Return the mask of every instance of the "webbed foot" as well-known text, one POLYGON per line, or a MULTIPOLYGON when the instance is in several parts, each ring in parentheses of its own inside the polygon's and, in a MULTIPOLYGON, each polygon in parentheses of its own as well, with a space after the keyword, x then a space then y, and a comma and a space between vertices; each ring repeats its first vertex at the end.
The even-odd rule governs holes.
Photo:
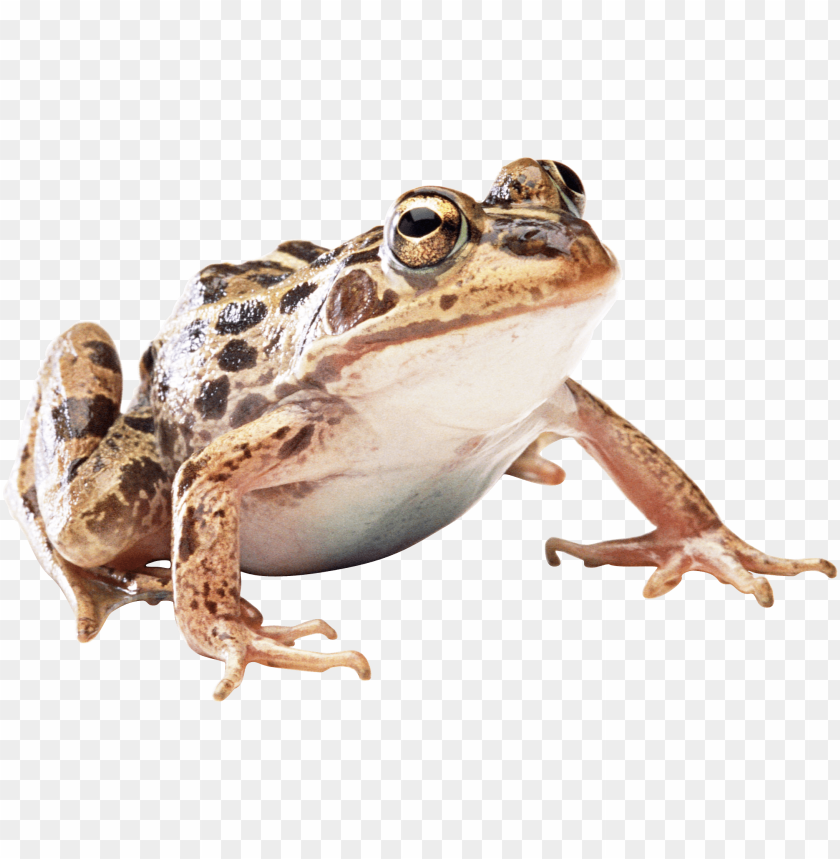
POLYGON ((257 662, 266 666, 306 671, 323 672, 333 667, 349 667, 356 671, 360 679, 367 680, 372 676, 370 666, 365 656, 356 651, 344 651, 336 653, 320 653, 293 648, 294 641, 303 636, 319 632, 332 639, 336 638, 336 632, 322 620, 313 620, 291 627, 261 627, 256 629, 241 623, 230 632, 216 632, 220 646, 215 653, 207 653, 225 662, 225 673, 214 692, 214 700, 221 701, 227 698, 242 682, 248 662, 257 662))
POLYGON ((109 614, 123 605, 140 600, 156 605, 163 600, 172 600, 172 580, 152 575, 144 570, 131 573, 103 570, 94 571, 90 576, 80 577, 72 582, 77 622, 77 639, 83 643, 91 640, 98 634, 109 614))
POLYGON ((790 560, 769 556, 746 543, 722 524, 691 537, 666 536, 655 531, 640 537, 609 541, 586 546, 556 538, 549 539, 545 547, 547 560, 553 567, 560 564, 559 552, 564 552, 580 559, 589 567, 611 564, 622 566, 656 566, 656 570, 645 585, 643 596, 650 598, 661 596, 678 585, 687 571, 698 570, 712 574, 722 583, 731 585, 744 594, 752 594, 762 607, 771 607, 775 601, 769 581, 761 574, 791 576, 807 570, 819 571, 831 579, 837 575, 836 566, 823 559, 790 560))

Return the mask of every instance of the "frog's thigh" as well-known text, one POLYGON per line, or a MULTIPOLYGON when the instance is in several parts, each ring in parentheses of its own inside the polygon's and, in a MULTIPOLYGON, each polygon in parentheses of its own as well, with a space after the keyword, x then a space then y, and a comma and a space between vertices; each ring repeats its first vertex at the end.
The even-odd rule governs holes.
MULTIPOLYGON (((254 661, 271 666, 319 672, 340 664, 354 668, 363 679, 370 676, 370 668, 362 655, 352 651, 340 653, 317 653, 289 648, 272 636, 271 627, 256 628, 252 608, 243 606, 240 600, 240 573, 239 530, 241 498, 249 491, 304 479, 309 480, 325 477, 333 468, 322 454, 345 415, 340 408, 320 407, 316 415, 299 406, 287 406, 218 438, 183 464, 176 478, 174 494, 172 563, 176 620, 194 651, 226 662, 226 673, 215 694, 218 699, 226 697, 241 681, 246 663, 254 661)), ((290 639, 316 631, 333 631, 320 621, 303 627, 290 639)))
POLYGON ((35 416, 34 469, 37 500, 49 542, 65 559, 87 568, 105 564, 152 529, 164 526, 168 515, 168 493, 165 474, 159 462, 150 409, 140 408, 126 416, 120 416, 122 377, 120 361, 109 336, 98 324, 79 323, 52 344, 39 377, 40 403, 35 416))
MULTIPOLYGON (((76 467, 73 480, 63 487, 62 468, 69 456, 72 467, 74 453, 97 447, 96 433, 54 446, 54 461, 36 477, 36 450, 44 409, 44 391, 52 385, 51 403, 56 401, 54 390, 61 382, 61 373, 56 377, 55 366, 81 361, 84 366, 86 354, 97 367, 119 367, 109 337, 99 326, 82 324, 63 335, 52 346, 42 368, 36 389, 25 419, 25 434, 5 490, 5 496, 11 510, 27 537, 40 564, 60 587, 76 613, 78 638, 85 642, 97 634, 109 612, 120 605, 137 598, 166 599, 165 587, 140 580, 148 577, 135 577, 136 589, 131 592, 92 579, 87 568, 73 563, 56 550, 49 538, 41 497, 55 527, 57 519, 55 499, 85 480, 84 465, 76 467)), ((124 421, 131 421, 124 428, 127 434, 134 432, 136 427, 147 428, 152 419, 141 411, 116 421, 109 431, 114 433, 124 421)), ((103 371, 102 376, 106 383, 99 396, 110 396, 113 402, 119 402, 112 370, 111 387, 103 371)), ((90 499, 96 495, 94 489, 86 489, 83 497, 90 499)))

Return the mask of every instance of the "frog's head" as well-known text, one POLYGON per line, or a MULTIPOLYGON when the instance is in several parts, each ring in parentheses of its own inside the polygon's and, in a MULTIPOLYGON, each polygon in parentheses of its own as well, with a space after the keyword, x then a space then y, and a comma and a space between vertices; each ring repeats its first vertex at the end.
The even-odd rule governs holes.
POLYGON ((503 168, 482 204, 457 191, 431 186, 420 187, 399 196, 388 214, 378 246, 350 256, 336 276, 322 309, 322 334, 308 356, 307 368, 319 381, 337 383, 342 390, 371 391, 426 368, 435 373, 447 366, 454 376, 484 373, 500 385, 527 377, 536 380, 535 392, 542 396, 548 383, 558 384, 580 356, 593 331, 613 301, 619 265, 582 216, 586 198, 581 180, 570 168, 558 162, 522 158, 503 168))

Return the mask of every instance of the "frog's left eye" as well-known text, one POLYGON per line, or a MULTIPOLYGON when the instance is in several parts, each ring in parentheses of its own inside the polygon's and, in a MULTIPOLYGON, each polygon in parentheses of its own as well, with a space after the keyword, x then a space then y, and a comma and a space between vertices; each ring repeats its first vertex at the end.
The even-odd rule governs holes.
POLYGON ((541 160, 539 163, 548 174, 555 185, 567 209, 578 218, 583 215, 586 202, 586 197, 584 187, 578 175, 570 168, 561 162, 541 160))
POLYGON ((466 220, 457 206, 446 197, 429 194, 424 194, 407 198, 398 204, 391 220, 389 242, 392 252, 399 262, 410 268, 425 268, 438 265, 455 252, 463 245, 468 231, 466 220))

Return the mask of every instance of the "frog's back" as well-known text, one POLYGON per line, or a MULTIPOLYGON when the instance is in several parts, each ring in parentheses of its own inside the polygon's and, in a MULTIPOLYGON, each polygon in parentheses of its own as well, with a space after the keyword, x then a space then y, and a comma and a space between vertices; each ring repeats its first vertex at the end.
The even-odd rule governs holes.
POLYGON ((297 342, 318 309, 316 292, 320 279, 308 277, 310 264, 330 251, 307 241, 286 241, 264 258, 238 264, 222 263, 206 266, 188 283, 168 322, 141 358, 141 397, 148 397, 154 413, 156 434, 163 464, 172 475, 183 461, 221 434, 257 418, 295 389, 284 380, 297 342))

